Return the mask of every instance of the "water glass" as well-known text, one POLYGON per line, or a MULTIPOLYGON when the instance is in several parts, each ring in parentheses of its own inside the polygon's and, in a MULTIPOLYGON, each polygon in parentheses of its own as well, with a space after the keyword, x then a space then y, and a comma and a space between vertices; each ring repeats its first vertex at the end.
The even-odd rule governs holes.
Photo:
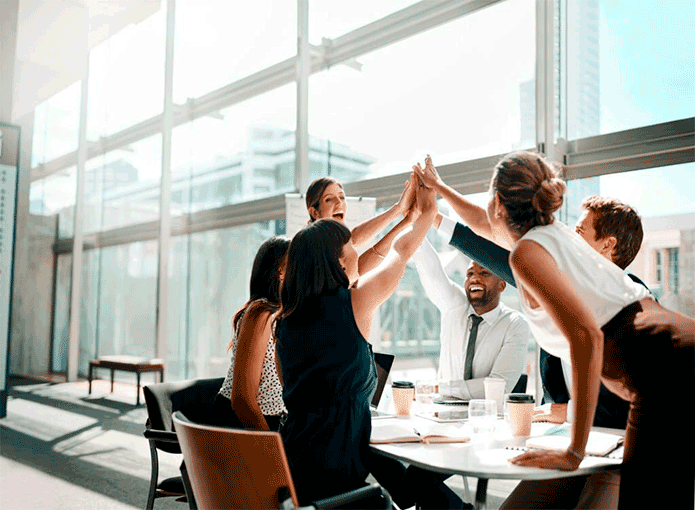
POLYGON ((415 397, 417 402, 422 405, 428 405, 433 403, 439 396, 439 386, 437 381, 418 381, 415 386, 415 397))
POLYGON ((474 439, 485 442, 491 440, 496 427, 497 415, 497 405, 494 400, 480 399, 472 399, 469 403, 468 415, 469 417, 468 422, 474 439))

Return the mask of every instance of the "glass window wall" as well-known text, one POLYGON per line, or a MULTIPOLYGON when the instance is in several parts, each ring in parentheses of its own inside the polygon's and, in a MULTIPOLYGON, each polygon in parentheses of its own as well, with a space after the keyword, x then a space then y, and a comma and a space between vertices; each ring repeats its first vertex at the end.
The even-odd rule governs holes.
POLYGON ((162 149, 161 144, 161 135, 157 134, 151 137, 96 157, 87 162, 85 170, 85 187, 84 232, 97 232, 125 226, 159 220, 159 210, 162 149))
POLYGON ((90 50, 87 131, 87 138, 91 141, 114 134, 162 112, 164 94, 165 40, 166 2, 161 1, 158 10, 138 23, 130 24, 90 50))
POLYGON ((425 154, 432 154, 437 165, 503 153, 521 147, 533 146, 535 135, 535 112, 532 92, 535 69, 535 7, 533 2, 509 0, 357 58, 362 67, 358 70, 339 64, 310 78, 309 132, 322 146, 325 164, 321 170, 323 174, 345 165, 352 171, 341 178, 347 181, 384 174, 408 171, 415 161, 423 161, 425 154), (514 34, 514 38, 500 37, 500 33, 514 34))
POLYGON ((173 238, 170 251, 168 296, 169 308, 168 350, 170 359, 168 370, 171 378, 194 378, 224 376, 228 370, 230 357, 227 346, 232 336, 231 318, 248 298, 248 290, 253 260, 261 243, 280 231, 280 222, 271 221, 224 229, 214 230, 173 238))
POLYGON ((178 0, 176 6, 174 85, 174 103, 182 105, 190 98, 198 97, 293 56, 296 51, 296 28, 297 24, 296 1, 257 0, 253 2, 231 2, 227 0, 178 0))
POLYGON ((73 166, 31 183, 30 192, 30 202, 29 209, 32 214, 47 216, 58 215, 58 238, 71 238, 74 234, 74 221, 76 193, 76 167, 73 166))
POLYGON ((688 0, 668 1, 650 0, 639 2, 639 9, 633 3, 610 0, 567 0, 567 44, 566 67, 567 82, 565 91, 568 123, 568 139, 582 138, 680 119, 693 115, 695 102, 695 60, 693 56, 695 46, 695 3, 688 0))
POLYGON ((56 94, 36 107, 34 113, 34 125, 32 145, 32 159, 31 166, 34 167, 52 160, 58 157, 77 150, 78 138, 81 89, 81 82, 77 81, 60 92, 56 94))
POLYGON ((296 118, 296 87, 293 83, 175 128, 172 134, 172 165, 171 210, 174 216, 196 211, 215 208, 256 198, 294 189, 295 130, 296 118))

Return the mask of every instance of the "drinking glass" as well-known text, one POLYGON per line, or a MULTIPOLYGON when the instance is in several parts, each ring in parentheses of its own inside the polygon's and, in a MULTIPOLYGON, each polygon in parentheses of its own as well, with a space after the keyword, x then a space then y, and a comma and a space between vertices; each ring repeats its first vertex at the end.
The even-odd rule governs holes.
POLYGON ((497 414, 497 405, 494 400, 478 399, 473 399, 469 401, 468 418, 468 422, 471 428, 473 438, 482 442, 486 442, 491 440, 496 426, 497 414))
POLYGON ((415 388, 415 396, 417 403, 426 406, 432 404, 439 396, 439 386, 438 381, 430 380, 426 381, 417 381, 415 388))

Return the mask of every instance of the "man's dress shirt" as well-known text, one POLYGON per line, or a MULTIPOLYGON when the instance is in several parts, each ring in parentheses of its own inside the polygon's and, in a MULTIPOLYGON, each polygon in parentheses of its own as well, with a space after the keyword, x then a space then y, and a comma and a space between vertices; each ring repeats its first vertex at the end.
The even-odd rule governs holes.
POLYGON ((473 361, 472 379, 463 381, 464 368, 471 323, 469 316, 476 313, 467 298, 464 288, 451 280, 447 275, 438 255, 426 238, 413 257, 420 279, 428 297, 441 312, 440 358, 438 375, 440 379, 452 381, 452 394, 465 399, 484 398, 484 377, 504 378, 506 382, 505 391, 509 393, 516 383, 525 365, 527 346, 530 336, 530 329, 524 316, 501 303, 494 309, 482 315, 483 320, 479 325, 473 361))

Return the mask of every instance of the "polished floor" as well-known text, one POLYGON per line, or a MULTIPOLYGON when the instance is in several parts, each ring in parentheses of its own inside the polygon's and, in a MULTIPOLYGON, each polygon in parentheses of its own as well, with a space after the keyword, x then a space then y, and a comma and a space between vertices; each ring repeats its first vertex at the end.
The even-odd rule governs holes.
MULTIPOLYGON (((120 509, 145 508, 150 472, 149 447, 142 433, 146 419, 145 405, 135 406, 135 385, 116 381, 113 394, 108 381, 99 380, 94 382, 92 395, 88 395, 87 381, 64 383, 60 379, 10 377, 7 416, 0 420, 0 510, 120 509)), ((496 509, 517 483, 512 481, 498 481, 492 480, 488 492, 488 508, 496 509)), ((181 456, 160 453, 160 477, 177 476, 181 456)), ((154 510, 186 510, 189 506, 170 497, 155 500, 154 510)), ((452 477, 448 483, 463 496, 464 490, 462 477, 452 477)), ((475 479, 469 479, 471 491, 475 492, 475 479)))

